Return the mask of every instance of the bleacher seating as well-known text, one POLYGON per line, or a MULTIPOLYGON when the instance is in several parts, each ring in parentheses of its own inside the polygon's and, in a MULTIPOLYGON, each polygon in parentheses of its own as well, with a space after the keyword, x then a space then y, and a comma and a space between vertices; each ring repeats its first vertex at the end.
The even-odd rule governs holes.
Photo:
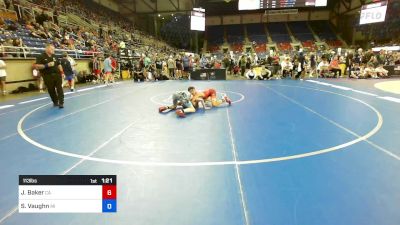
POLYGON ((233 43, 235 44, 231 44, 231 50, 235 52, 241 52, 239 53, 243 52, 243 44, 241 43, 233 43))
POLYGON ((343 45, 342 41, 338 40, 328 40, 330 41, 326 41, 326 42, 330 47, 335 48, 342 47, 343 45))
POLYGON ((282 43, 278 43, 278 49, 282 51, 287 51, 292 50, 292 47, 290 43, 288 42, 280 42, 282 43))
POLYGON ((269 32, 270 36, 272 40, 273 41, 279 44, 280 43, 290 43, 291 41, 290 35, 289 34, 286 28, 285 23, 275 22, 277 23, 269 23, 267 24, 267 28, 269 32))
MULTIPOLYGON (((266 52, 267 50, 266 44, 269 42, 265 28, 267 28, 272 41, 276 43, 279 50, 288 51, 292 49, 290 34, 285 23, 283 22, 275 22, 266 24, 258 23, 243 25, 209 26, 207 30, 208 50, 219 51, 219 49, 213 46, 220 45, 223 43, 224 30, 226 29, 227 40, 232 49, 238 50, 243 48, 243 44, 245 39, 244 26, 247 32, 247 39, 253 44, 253 48, 256 53, 266 52), (208 34, 209 32, 213 32, 213 35, 208 34)), ((288 22, 289 29, 295 38, 302 44, 303 48, 314 51, 317 50, 316 42, 313 31, 319 36, 321 40, 326 42, 331 48, 343 47, 344 43, 340 40, 332 29, 328 21, 300 21, 296 22, 288 22), (313 30, 310 29, 310 25, 313 30)))
POLYGON ((303 48, 313 51, 317 50, 317 48, 314 41, 303 41, 302 44, 303 48))
POLYGON ((310 41, 314 41, 314 37, 312 33, 307 25, 307 22, 303 21, 298 21, 300 22, 292 22, 288 23, 288 25, 294 37, 301 42, 310 41))
POLYGON ((227 25, 226 28, 227 40, 229 44, 234 44, 243 43, 244 41, 244 29, 243 25, 227 25))
POLYGON ((207 29, 207 36, 208 44, 211 45, 220 45, 224 43, 224 26, 208 26, 207 29))
POLYGON ((334 31, 332 30, 330 25, 328 21, 311 21, 310 24, 312 28, 317 34, 321 40, 329 41, 333 41, 338 40, 338 39, 334 31))
POLYGON ((254 49, 257 54, 262 53, 268 52, 267 51, 267 47, 265 43, 260 43, 262 44, 256 44, 254 48, 254 49))
POLYGON ((208 45, 208 51, 212 53, 216 53, 220 51, 221 50, 219 45, 208 45))
POLYGON ((267 41, 267 36, 265 32, 264 24, 260 23, 256 24, 248 24, 247 27, 247 35, 249 39, 251 42, 255 42, 258 44, 266 43, 267 41))

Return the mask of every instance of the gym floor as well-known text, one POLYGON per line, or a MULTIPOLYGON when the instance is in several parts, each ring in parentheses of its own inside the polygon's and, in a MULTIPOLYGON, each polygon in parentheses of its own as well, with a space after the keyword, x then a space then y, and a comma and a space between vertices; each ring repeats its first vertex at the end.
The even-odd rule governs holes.
POLYGON ((2 176, 0 190, 0 225, 38 225, 97 224, 130 225, 311 225, 400 225, 400 94, 374 85, 378 82, 398 82, 398 80, 318 80, 289 80, 258 81, 171 81, 148 83, 123 82, 110 87, 100 86, 86 87, 67 95, 64 109, 53 108, 47 94, 0 103, 0 169, 2 176), (103 214, 18 214, 18 178, 20 174, 114 174, 118 176, 117 213, 103 214), (232 106, 216 108, 205 111, 201 109, 185 118, 177 118, 174 112, 163 114, 158 113, 158 106, 171 104, 171 94, 193 85, 198 89, 213 88, 232 99, 232 106))

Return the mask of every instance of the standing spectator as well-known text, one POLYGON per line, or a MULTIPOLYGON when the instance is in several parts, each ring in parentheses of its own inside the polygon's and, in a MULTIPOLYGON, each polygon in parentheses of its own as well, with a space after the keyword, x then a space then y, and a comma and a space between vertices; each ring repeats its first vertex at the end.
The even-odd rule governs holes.
POLYGON ((1 91, 2 95, 6 95, 7 91, 6 90, 6 75, 7 77, 6 70, 6 65, 4 61, 0 59, 0 83, 1 91))
MULTIPOLYGON (((111 64, 113 68, 114 68, 112 72, 114 73, 117 69, 118 68, 118 64, 116 59, 117 58, 111 57, 111 64)), ((114 76, 112 73, 111 80, 113 83, 114 81, 114 76)))
POLYGON ((112 73, 115 69, 112 65, 111 55, 109 54, 105 55, 107 56, 103 63, 104 67, 104 80, 106 85, 108 85, 110 81, 113 81, 112 77, 112 73))
POLYGON ((58 27, 59 23, 58 18, 59 14, 57 9, 56 8, 53 12, 53 17, 54 25, 55 23, 58 27))
POLYGON ((186 77, 188 77, 189 70, 190 64, 189 57, 186 55, 184 55, 182 59, 183 69, 184 67, 183 71, 183 75, 186 77))
POLYGON ((354 62, 353 64, 354 58, 353 53, 351 52, 349 52, 346 57, 346 66, 349 79, 350 78, 352 74, 350 73, 353 71, 353 67, 352 69, 354 62))
POLYGON ((161 58, 157 56, 155 61, 156 69, 157 74, 160 75, 162 74, 163 64, 163 62, 159 59, 161 58))
POLYGON ((101 24, 99 27, 98 34, 99 32, 99 36, 102 40, 103 36, 103 29, 101 24))
POLYGON ((101 72, 100 63, 97 57, 95 56, 93 59, 91 68, 92 70, 92 75, 93 75, 97 78, 95 79, 97 80, 93 79, 93 82, 100 81, 101 76, 100 78, 101 72))
POLYGON ((244 76, 245 75, 246 67, 246 61, 247 63, 245 55, 242 55, 242 56, 239 63, 240 65, 241 72, 241 76, 244 76))
POLYGON ((357 54, 356 52, 354 59, 354 63, 361 64, 363 61, 363 50, 364 49, 360 48, 357 50, 357 54))
POLYGON ((177 79, 181 79, 182 77, 183 65, 182 60, 180 55, 179 54, 175 61, 176 69, 176 77, 177 79))
POLYGON ((41 14, 37 16, 36 17, 36 22, 42 26, 44 25, 44 22, 46 22, 48 18, 48 17, 45 13, 43 9, 41 13, 41 14))
POLYGON ((205 68, 208 63, 208 61, 204 54, 201 56, 200 63, 200 68, 205 68))
POLYGON ((310 67, 309 76, 312 77, 313 77, 313 74, 316 73, 316 68, 317 64, 316 59, 314 54, 313 53, 310 57, 310 67))
POLYGON ((53 45, 47 43, 45 50, 45 52, 40 55, 36 58, 36 63, 33 65, 34 69, 38 69, 41 73, 44 80, 45 85, 47 86, 48 92, 50 96, 54 106, 58 106, 60 109, 64 107, 64 95, 62 87, 62 76, 64 76, 63 72, 62 67, 59 62, 55 57, 54 52, 55 49, 53 45))
MULTIPOLYGON (((272 57, 272 63, 273 69, 272 73, 275 75, 277 74, 280 68, 280 59, 278 53, 274 53, 276 54, 272 57)), ((279 75, 277 78, 280 79, 279 75)))
POLYGON ((74 77, 75 76, 77 75, 77 71, 76 68, 77 64, 75 60, 70 56, 68 55, 66 51, 65 54, 67 54, 67 57, 67 58, 70 63, 73 73, 74 77))
POLYGON ((11 4, 11 0, 4 0, 5 5, 6 9, 8 9, 9 11, 11 4))
POLYGON ((251 63, 251 59, 248 55, 246 63, 246 68, 247 70, 251 69, 252 61, 251 63))
MULTIPOLYGON (((74 73, 73 68, 69 59, 67 52, 65 52, 63 53, 63 57, 60 61, 62 67, 65 75, 65 79, 68 83, 70 88, 70 91, 73 92, 74 90, 74 73)), ((64 87, 64 84, 63 85, 64 87)))
POLYGON ((147 77, 148 74, 147 74, 151 64, 151 60, 148 54, 146 54, 143 60, 144 66, 144 75, 147 77))
POLYGON ((303 75, 304 77, 305 65, 306 62, 303 52, 300 52, 298 57, 297 59, 297 63, 299 64, 295 65, 297 68, 297 75, 295 76, 296 80, 298 78, 302 79, 303 75))
POLYGON ((168 60, 167 62, 169 73, 170 78, 175 79, 175 61, 173 59, 172 55, 171 55, 168 60))

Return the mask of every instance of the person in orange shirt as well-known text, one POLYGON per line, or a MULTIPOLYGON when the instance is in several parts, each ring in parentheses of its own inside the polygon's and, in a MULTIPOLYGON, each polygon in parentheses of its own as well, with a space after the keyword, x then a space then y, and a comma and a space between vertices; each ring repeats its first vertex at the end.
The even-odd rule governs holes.
POLYGON ((338 71, 340 77, 341 75, 341 68, 339 66, 339 56, 334 56, 330 64, 330 71, 334 73, 336 75, 338 71))

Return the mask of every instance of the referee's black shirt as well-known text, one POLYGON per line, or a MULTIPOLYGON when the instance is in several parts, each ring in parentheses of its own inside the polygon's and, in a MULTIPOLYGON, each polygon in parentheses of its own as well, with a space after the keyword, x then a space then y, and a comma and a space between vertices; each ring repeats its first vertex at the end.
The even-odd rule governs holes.
POLYGON ((58 68, 59 64, 60 66, 59 59, 58 61, 55 57, 55 55, 49 56, 45 53, 43 53, 37 57, 36 60, 36 64, 47 64, 51 62, 53 62, 56 64, 52 67, 45 68, 41 70, 42 75, 46 76, 53 75, 58 75, 60 72, 58 68))

